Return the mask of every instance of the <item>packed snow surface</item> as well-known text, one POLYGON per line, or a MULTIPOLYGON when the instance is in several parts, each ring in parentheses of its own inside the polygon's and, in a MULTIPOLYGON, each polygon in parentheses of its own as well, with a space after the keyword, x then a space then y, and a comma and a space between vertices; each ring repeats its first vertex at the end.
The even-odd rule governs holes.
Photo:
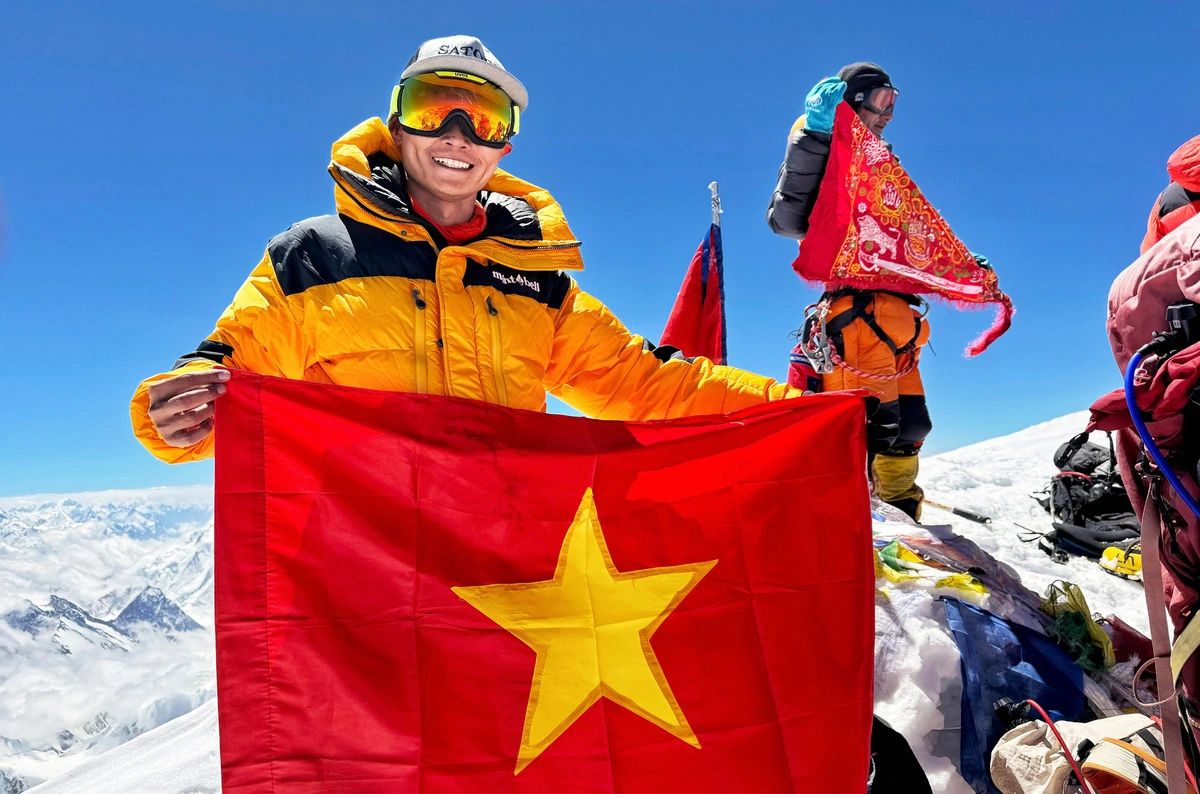
MULTIPOLYGON (((1145 633, 1147 625, 1141 584, 1108 575, 1093 562, 1076 558, 1065 564, 1054 563, 1035 544, 1020 542, 1021 525, 1041 533, 1050 529, 1049 517, 1029 496, 1044 487, 1055 470, 1051 460, 1056 447, 1084 428, 1087 415, 1081 411, 1016 433, 924 459, 920 481, 931 499, 988 515, 994 520, 987 526, 966 521, 927 506, 925 524, 945 524, 1018 572, 1027 587, 1040 594, 1054 580, 1066 579, 1080 585, 1093 613, 1116 614, 1145 633)), ((955 770, 960 690, 957 648, 945 629, 941 606, 930 593, 894 591, 877 608, 876 711, 907 737, 929 776, 934 791, 965 794, 972 792, 955 770)), ((102 792, 161 794, 217 794, 220 790, 216 701, 211 699, 195 710, 101 755, 89 759, 33 791, 48 794, 91 794, 102 792)), ((922 529, 876 515, 875 531, 880 536, 924 534, 922 529)), ((211 604, 211 561, 206 592, 189 591, 183 598, 191 604, 211 604)), ((105 588, 93 582, 88 591, 96 600, 105 588)), ((211 614, 192 615, 207 623, 211 614)))

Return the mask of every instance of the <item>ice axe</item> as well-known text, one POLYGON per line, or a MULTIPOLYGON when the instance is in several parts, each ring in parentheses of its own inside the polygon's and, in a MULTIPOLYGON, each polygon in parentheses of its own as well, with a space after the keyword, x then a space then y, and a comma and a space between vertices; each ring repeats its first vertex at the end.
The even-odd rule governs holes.
POLYGON ((924 504, 929 505, 974 522, 987 525, 992 523, 992 518, 967 510, 950 506, 925 498, 923 500, 924 504))

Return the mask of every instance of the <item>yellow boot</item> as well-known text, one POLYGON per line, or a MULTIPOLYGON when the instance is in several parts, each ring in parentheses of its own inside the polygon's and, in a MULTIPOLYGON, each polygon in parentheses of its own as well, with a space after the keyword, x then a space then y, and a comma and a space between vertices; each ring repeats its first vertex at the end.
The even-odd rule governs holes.
POLYGON ((878 496, 881 500, 902 510, 916 521, 920 520, 921 510, 924 494, 921 488, 915 484, 919 466, 917 453, 913 452, 908 454, 879 453, 875 456, 873 464, 873 479, 878 496))

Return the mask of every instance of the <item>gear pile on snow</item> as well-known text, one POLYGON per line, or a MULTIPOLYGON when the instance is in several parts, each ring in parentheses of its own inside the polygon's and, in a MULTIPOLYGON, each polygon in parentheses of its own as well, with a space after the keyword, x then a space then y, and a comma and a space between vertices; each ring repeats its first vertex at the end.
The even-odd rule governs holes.
POLYGON ((1069 554, 1103 560, 1109 549, 1125 552, 1140 539, 1140 527, 1128 495, 1122 482, 1111 438, 1107 447, 1091 442, 1087 433, 1082 433, 1059 447, 1055 454, 1054 463, 1059 470, 1041 494, 1035 494, 1035 498, 1051 517, 1053 529, 1038 539, 1038 546, 1056 560, 1065 561, 1069 554))
MULTIPOLYGON (((1025 789, 1022 775, 996 776, 997 767, 1029 769, 1028 752, 1043 758, 1050 748, 1036 751, 1016 735, 1043 735, 1046 729, 1025 701, 1034 700, 1056 719, 1089 721, 1096 716, 1137 710, 1132 685, 1133 673, 1149 640, 1115 617, 1095 619, 1081 590, 1071 582, 1053 582, 1042 598, 1026 587, 1014 570, 947 526, 915 525, 880 502, 875 502, 876 606, 876 714, 902 734, 917 755, 934 791, 1022 794, 1027 791, 1062 792, 1062 788, 1025 789)), ((1129 732, 1119 726, 1095 735, 1097 743, 1105 737, 1122 738, 1129 732)), ((1054 779, 1064 781, 1069 773, 1055 768, 1054 779)))

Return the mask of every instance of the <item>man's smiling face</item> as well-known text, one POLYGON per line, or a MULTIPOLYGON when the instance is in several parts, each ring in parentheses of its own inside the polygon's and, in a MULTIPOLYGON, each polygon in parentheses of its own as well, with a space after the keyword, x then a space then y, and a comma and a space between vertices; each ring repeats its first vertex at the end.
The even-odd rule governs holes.
POLYGON ((403 165, 408 178, 423 191, 442 201, 453 202, 475 199, 476 194, 486 186, 502 157, 511 151, 511 143, 501 148, 480 146, 469 139, 457 124, 452 124, 441 136, 435 137, 416 135, 407 132, 393 119, 390 129, 403 158, 403 165))

